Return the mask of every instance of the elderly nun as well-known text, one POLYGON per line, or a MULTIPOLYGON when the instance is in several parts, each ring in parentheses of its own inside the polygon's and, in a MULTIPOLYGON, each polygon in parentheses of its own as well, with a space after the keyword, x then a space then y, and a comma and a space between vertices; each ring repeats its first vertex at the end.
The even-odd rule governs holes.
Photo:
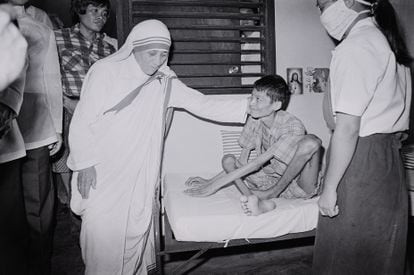
POLYGON ((83 85, 80 100, 71 123, 69 136, 70 154, 67 165, 73 170, 71 209, 82 218, 80 241, 83 259, 86 266, 86 274, 145 274, 155 267, 155 257, 152 231, 152 212, 157 188, 159 184, 160 166, 168 111, 174 107, 183 108, 199 116, 216 121, 244 123, 246 117, 247 99, 222 99, 206 96, 182 83, 167 65, 171 40, 169 31, 163 23, 157 20, 147 20, 140 23, 133 28, 122 48, 114 54, 95 63, 88 72, 83 85))

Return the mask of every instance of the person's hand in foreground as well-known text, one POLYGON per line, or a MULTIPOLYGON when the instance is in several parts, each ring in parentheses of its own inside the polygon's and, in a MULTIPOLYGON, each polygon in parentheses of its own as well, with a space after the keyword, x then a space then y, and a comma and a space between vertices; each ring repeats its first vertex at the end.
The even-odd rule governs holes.
POLYGON ((17 27, 13 22, 15 22, 16 16, 15 12, 11 5, 3 4, 0 7, 0 91, 4 90, 9 85, 17 78, 24 66, 26 57, 27 46, 27 42, 21 34, 17 27))

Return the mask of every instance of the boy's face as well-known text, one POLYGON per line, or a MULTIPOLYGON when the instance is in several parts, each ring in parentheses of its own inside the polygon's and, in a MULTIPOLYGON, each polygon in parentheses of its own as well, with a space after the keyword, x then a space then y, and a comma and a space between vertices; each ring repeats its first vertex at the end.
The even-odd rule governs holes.
POLYGON ((80 24, 84 26, 88 30, 96 32, 100 32, 107 20, 109 13, 108 15, 108 10, 106 6, 102 6, 98 7, 91 4, 89 4, 86 9, 86 10, 85 14, 78 14, 80 22, 80 24))
POLYGON ((258 91, 254 89, 249 99, 249 108, 248 112, 253 118, 257 119, 269 116, 270 115, 277 111, 281 108, 281 102, 277 101, 276 102, 272 102, 270 97, 266 94, 266 91, 258 91))

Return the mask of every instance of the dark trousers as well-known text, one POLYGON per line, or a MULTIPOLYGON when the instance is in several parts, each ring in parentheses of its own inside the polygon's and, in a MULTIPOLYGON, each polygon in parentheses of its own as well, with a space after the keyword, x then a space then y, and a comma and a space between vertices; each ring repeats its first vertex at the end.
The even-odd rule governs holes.
POLYGON ((29 274, 50 274, 50 261, 52 246, 52 227, 54 203, 54 191, 52 183, 51 165, 49 158, 49 151, 46 145, 43 147, 27 151, 27 156, 23 159, 22 172, 22 179, 24 199, 27 219, 29 226, 30 237, 29 258, 29 274))
POLYGON ((22 159, 0 164, 0 275, 14 275, 27 274, 27 256, 29 241, 29 233, 25 213, 22 189, 21 180, 21 169, 22 159))

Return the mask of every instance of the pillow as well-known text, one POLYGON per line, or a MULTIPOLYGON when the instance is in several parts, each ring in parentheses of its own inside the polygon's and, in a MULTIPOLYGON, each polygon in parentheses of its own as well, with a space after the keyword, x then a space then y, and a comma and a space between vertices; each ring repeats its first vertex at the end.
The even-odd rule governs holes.
MULTIPOLYGON (((223 156, 227 154, 232 154, 238 158, 240 156, 242 149, 239 144, 238 141, 239 138, 241 133, 241 130, 220 130, 222 141, 223 152, 223 156)), ((250 153, 249 160, 250 161, 257 157, 257 153, 255 149, 250 153)))

